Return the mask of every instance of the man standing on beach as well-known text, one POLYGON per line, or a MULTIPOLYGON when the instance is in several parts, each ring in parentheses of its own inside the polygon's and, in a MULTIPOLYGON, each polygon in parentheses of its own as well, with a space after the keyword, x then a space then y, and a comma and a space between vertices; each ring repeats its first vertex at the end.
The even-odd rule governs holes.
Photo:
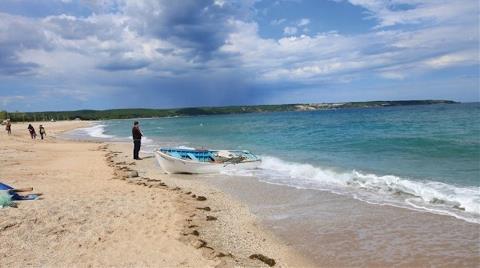
POLYGON ((141 145, 141 139, 143 135, 143 134, 140 129, 138 121, 135 121, 132 130, 132 135, 134 144, 133 157, 136 160, 141 160, 140 156, 139 158, 139 153, 141 145))

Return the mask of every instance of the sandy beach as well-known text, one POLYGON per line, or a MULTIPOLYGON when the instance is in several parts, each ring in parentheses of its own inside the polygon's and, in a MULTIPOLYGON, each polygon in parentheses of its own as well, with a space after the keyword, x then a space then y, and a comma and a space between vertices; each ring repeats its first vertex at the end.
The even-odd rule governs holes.
POLYGON ((17 188, 32 187, 43 194, 40 200, 17 202, 17 207, 0 208, 0 266, 19 267, 28 265, 49 267, 68 266, 91 267, 220 267, 243 266, 270 266, 287 267, 314 266, 308 260, 264 229, 246 207, 230 198, 225 194, 195 182, 195 176, 179 177, 164 175, 156 169, 153 157, 134 162, 130 157, 130 146, 126 144, 107 144, 59 139, 58 135, 66 131, 87 126, 87 121, 44 122, 48 137, 44 140, 31 140, 26 129, 28 124, 12 124, 13 135, 7 136, 4 131, 0 132, 0 175, 1 181, 17 188))

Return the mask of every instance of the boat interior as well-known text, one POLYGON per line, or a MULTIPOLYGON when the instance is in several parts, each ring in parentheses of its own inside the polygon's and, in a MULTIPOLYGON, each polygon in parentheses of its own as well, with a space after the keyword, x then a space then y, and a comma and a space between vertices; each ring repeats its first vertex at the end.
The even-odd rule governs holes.
POLYGON ((196 161, 201 162, 227 162, 233 159, 240 161, 255 161, 259 159, 256 155, 253 154, 248 151, 240 150, 193 150, 187 149, 165 148, 161 148, 160 151, 173 157, 179 159, 196 161))

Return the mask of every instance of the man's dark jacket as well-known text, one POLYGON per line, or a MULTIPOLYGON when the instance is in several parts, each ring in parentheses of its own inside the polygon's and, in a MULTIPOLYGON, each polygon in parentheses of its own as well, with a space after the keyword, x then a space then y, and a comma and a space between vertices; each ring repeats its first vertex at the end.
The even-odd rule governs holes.
POLYGON ((141 140, 142 136, 142 134, 138 127, 134 127, 133 126, 132 131, 133 140, 141 140))

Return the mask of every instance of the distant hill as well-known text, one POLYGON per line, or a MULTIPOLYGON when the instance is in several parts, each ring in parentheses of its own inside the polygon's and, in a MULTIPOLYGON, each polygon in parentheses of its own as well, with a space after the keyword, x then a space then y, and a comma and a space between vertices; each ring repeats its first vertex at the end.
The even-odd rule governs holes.
POLYGON ((118 119, 141 118, 169 117, 180 116, 216 115, 227 114, 273 112, 302 111, 326 110, 335 109, 362 108, 388 107, 395 106, 422 105, 445 104, 452 104, 457 102, 446 100, 406 100, 404 101, 380 101, 358 102, 330 103, 296 104, 266 105, 242 106, 208 107, 198 107, 170 109, 122 109, 100 110, 92 110, 37 112, 0 112, 0 119, 4 119, 8 117, 13 121, 38 121, 59 120, 72 120, 77 118, 83 120, 99 120, 118 119))

